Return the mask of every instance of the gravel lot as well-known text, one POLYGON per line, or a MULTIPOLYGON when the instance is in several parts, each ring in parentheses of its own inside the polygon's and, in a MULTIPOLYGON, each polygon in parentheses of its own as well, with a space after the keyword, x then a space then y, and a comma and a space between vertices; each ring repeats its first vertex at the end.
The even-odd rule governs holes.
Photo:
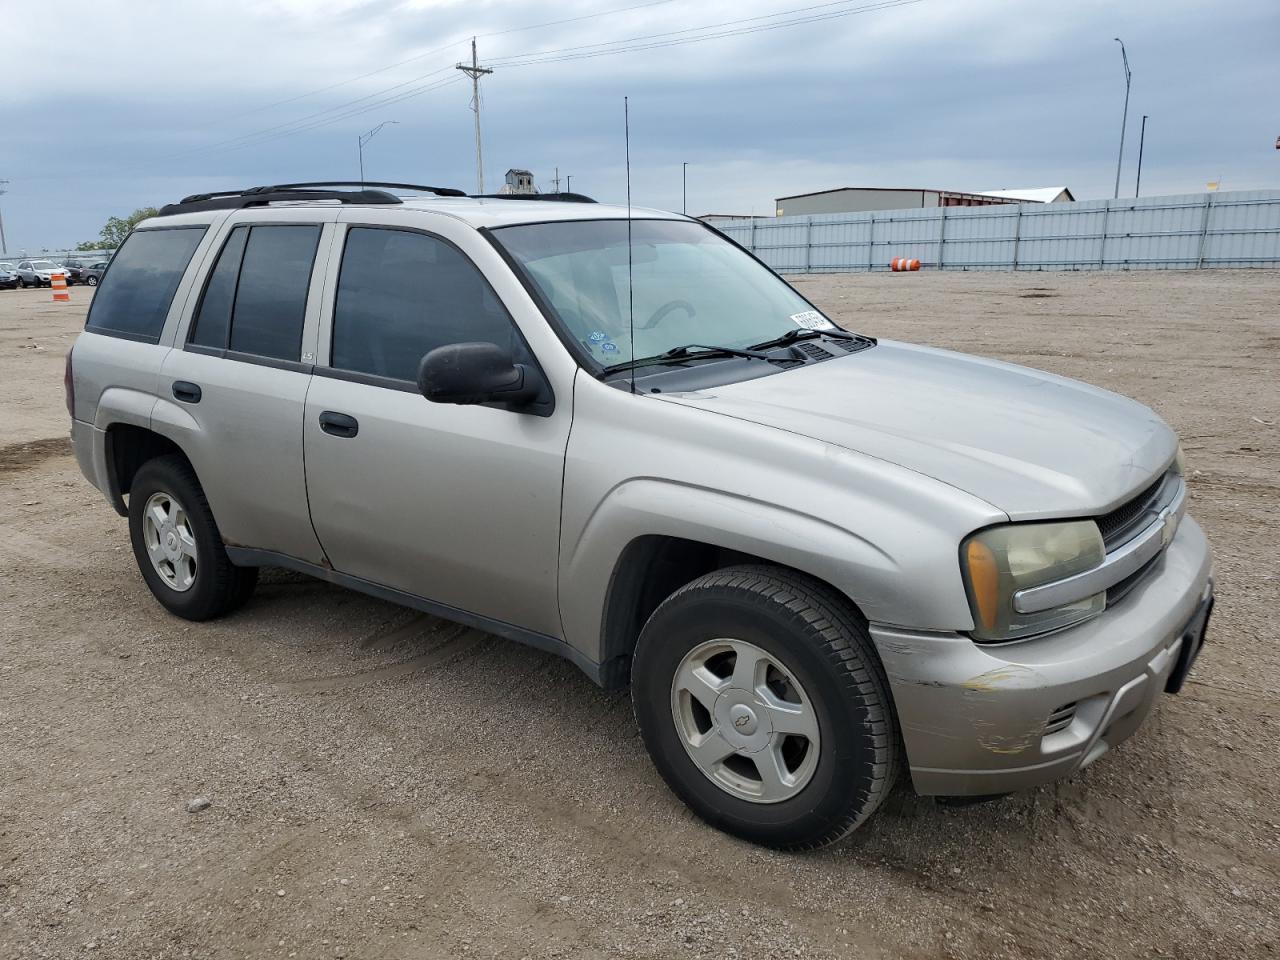
POLYGON ((63 357, 83 319, 90 292, 73 287, 71 305, 53 305, 48 291, 0 291, 0 957, 12 957, 954 957, 1268 957, 1280 952, 1280 711, 1277 706, 1280 515, 1280 272, 1242 270, 1198 273, 865 275, 796 278, 799 288, 843 323, 866 332, 995 356, 1087 380, 1150 403, 1183 435, 1191 471, 1192 509, 1216 546, 1220 596, 1209 643, 1184 694, 1167 699, 1139 735, 1071 781, 975 807, 944 807, 900 788, 868 826, 840 847, 804 857, 761 851, 704 828, 666 789, 644 755, 626 697, 604 695, 571 666, 552 657, 292 574, 270 572, 244 612, 203 626, 172 619, 150 598, 134 567, 125 524, 80 477, 68 447, 61 383, 63 357))

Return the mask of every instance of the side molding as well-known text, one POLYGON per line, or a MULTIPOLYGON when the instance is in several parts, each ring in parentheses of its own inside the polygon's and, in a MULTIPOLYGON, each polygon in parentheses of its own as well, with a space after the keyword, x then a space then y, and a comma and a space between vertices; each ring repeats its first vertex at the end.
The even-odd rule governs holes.
POLYGON ((600 666, 560 639, 486 617, 426 598, 398 590, 272 551, 228 545, 224 548, 232 562, 240 566, 275 566, 293 570, 384 600, 415 609, 562 657, 579 668, 598 685, 603 685, 604 678, 600 666))

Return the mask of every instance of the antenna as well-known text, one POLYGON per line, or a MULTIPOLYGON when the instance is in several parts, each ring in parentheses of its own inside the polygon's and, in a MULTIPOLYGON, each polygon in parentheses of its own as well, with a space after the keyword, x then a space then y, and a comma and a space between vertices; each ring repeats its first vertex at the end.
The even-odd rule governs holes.
POLYGON ((629 147, 629 99, 624 95, 624 131, 626 186, 627 220, 628 305, 629 311, 630 359, 633 363, 630 370, 631 376, 631 394, 635 393, 635 379, 634 300, 632 269, 632 230, 631 207, 630 158, 629 147))

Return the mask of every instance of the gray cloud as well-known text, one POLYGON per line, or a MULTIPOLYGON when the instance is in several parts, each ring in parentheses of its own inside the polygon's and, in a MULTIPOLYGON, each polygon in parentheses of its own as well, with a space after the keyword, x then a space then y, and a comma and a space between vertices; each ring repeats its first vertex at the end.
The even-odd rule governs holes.
MULTIPOLYGON (((610 200, 622 199, 622 96, 632 98, 633 195, 638 204, 679 209, 681 161, 689 161, 690 212, 771 212, 773 196, 855 183, 972 189, 1068 184, 1080 198, 1111 195, 1123 88, 1116 34, 1125 37, 1135 73, 1123 189, 1132 190, 1138 119, 1150 113, 1143 193, 1196 191, 1220 175, 1228 189, 1276 185, 1280 153, 1274 150, 1280 8, 1271 0, 1242 0, 1227 9, 1179 0, 1126 4, 927 0, 915 6, 696 44, 571 62, 499 68, 484 86, 485 156, 491 186, 508 166, 530 167, 547 188, 555 167, 573 176, 573 188, 610 200)), ((369 178, 475 186, 468 87, 462 82, 290 136, 264 134, 232 149, 217 144, 326 110, 450 65, 464 53, 463 36, 600 11, 593 3, 415 3, 211 0, 201 4, 165 5, 163 18, 78 1, 59 4, 78 29, 63 35, 60 53, 18 19, 6 40, 15 78, 0 101, 0 177, 13 181, 1 200, 11 247, 52 247, 92 237, 106 217, 199 190, 274 181, 356 176, 356 136, 384 119, 398 119, 367 147, 369 178), (368 78, 281 105, 261 108, 453 42, 451 49, 368 78)), ((672 2, 545 29, 483 38, 482 59, 675 30, 800 7, 805 0, 672 2)))

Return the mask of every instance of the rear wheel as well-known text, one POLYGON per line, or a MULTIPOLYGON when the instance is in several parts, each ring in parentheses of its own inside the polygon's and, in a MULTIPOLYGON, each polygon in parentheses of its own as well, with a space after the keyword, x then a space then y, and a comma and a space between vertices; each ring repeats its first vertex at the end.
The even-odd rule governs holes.
POLYGON ((98 284, 98 279, 95 275, 90 275, 86 281, 87 285, 95 288, 98 284))
POLYGON ((790 571, 762 566, 743 566, 713 572, 681 588, 660 606, 643 629, 634 657, 632 691, 639 728, 657 768, 672 789, 709 824, 754 842, 783 849, 810 849, 839 840, 865 821, 880 805, 897 776, 899 737, 886 679, 862 619, 846 600, 826 586, 790 571))
POLYGON ((174 614, 189 620, 206 620, 223 615, 241 606, 250 597, 257 580, 258 568, 235 567, 228 558, 209 505, 192 468, 182 456, 172 455, 150 460, 138 470, 129 494, 129 523, 131 540, 139 570, 155 598, 174 614))

